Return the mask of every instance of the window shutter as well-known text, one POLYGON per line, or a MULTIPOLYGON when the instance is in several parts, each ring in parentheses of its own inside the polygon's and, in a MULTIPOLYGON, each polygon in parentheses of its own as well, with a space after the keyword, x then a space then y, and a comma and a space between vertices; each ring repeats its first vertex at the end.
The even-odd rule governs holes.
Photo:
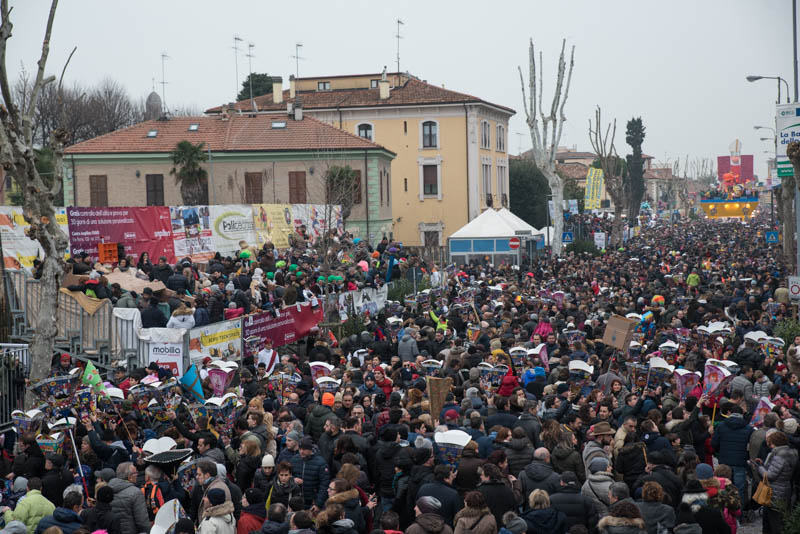
POLYGON ((245 175, 245 201, 249 204, 259 204, 263 203, 263 194, 262 173, 258 172, 247 172, 245 175))

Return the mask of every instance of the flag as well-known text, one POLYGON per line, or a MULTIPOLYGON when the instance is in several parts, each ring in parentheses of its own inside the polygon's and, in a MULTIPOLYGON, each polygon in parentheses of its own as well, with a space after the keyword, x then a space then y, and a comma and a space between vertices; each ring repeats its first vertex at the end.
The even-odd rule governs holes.
POLYGON ((98 394, 108 395, 106 388, 101 378, 97 369, 93 363, 89 361, 86 366, 81 381, 84 386, 90 386, 98 394))

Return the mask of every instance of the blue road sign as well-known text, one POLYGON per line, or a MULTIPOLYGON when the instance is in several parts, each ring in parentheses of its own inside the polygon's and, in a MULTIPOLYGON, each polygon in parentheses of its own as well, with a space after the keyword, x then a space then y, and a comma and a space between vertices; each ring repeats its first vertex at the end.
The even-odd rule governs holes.
POLYGON ((563 232, 562 235, 562 242, 566 244, 573 243, 574 239, 573 236, 573 232, 563 232))
POLYGON ((769 244, 778 243, 778 231, 769 231, 765 232, 766 243, 769 244))

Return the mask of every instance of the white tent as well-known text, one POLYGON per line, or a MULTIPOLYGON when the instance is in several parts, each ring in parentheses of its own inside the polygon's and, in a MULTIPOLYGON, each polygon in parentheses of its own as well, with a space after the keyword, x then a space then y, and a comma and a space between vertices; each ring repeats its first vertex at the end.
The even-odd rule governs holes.
POLYGON ((553 225, 548 227, 543 227, 542 229, 534 231, 534 235, 540 235, 544 236, 545 242, 553 243, 554 229, 553 225), (549 238, 548 236, 549 233, 549 238))
POLYGON ((492 238, 497 238, 510 237, 522 235, 532 235, 538 233, 536 229, 528 224, 505 208, 501 208, 500 210, 488 209, 450 236, 451 239, 492 238))

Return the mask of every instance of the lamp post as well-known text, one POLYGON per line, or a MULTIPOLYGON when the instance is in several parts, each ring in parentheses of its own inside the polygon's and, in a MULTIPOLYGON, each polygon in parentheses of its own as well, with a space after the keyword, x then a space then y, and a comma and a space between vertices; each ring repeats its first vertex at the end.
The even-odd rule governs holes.
POLYGON ((778 91, 778 98, 777 103, 780 104, 781 100, 781 88, 780 83, 783 82, 786 86, 786 100, 789 104, 789 89, 788 82, 784 79, 778 76, 768 76, 750 75, 746 77, 748 82, 755 82, 764 79, 773 79, 777 81, 778 91))

